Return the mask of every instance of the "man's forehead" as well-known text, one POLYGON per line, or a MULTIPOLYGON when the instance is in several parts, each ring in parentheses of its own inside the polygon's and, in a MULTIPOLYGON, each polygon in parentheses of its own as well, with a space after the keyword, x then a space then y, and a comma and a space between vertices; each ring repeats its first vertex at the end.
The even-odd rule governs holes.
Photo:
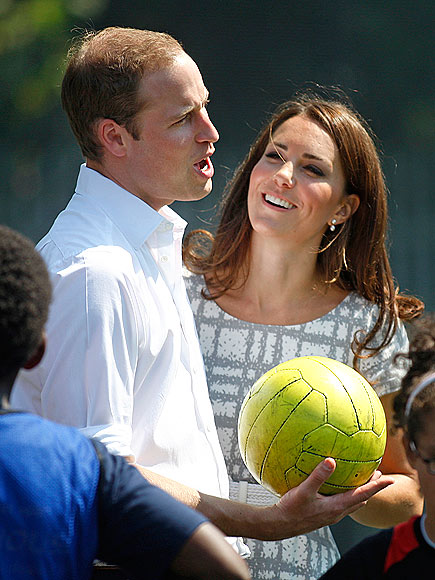
POLYGON ((195 68, 191 66, 187 67, 174 67, 157 71, 143 78, 139 88, 140 98, 147 110, 160 110, 165 116, 174 117, 187 113, 192 110, 203 107, 208 101, 209 93, 203 82, 201 75, 195 64, 195 68))
POLYGON ((207 100, 209 94, 196 64, 188 55, 184 54, 177 57, 172 66, 161 69, 145 76, 142 80, 140 84, 139 90, 142 94, 143 99, 153 105, 166 104, 183 108, 195 106, 202 104, 207 100))

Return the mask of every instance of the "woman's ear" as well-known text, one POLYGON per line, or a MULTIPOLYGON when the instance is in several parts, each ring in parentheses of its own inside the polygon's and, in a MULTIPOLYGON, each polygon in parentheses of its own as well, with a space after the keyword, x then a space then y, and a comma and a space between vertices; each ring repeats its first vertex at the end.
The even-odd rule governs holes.
POLYGON ((357 210, 360 204, 360 199, 358 195, 354 194, 346 195, 343 199, 339 208, 333 217, 336 221, 334 222, 337 224, 342 224, 346 222, 357 210))
POLYGON ((44 330, 42 335, 41 340, 38 346, 34 352, 28 360, 23 366, 23 368, 29 370, 37 366, 42 359, 46 349, 46 335, 44 330))

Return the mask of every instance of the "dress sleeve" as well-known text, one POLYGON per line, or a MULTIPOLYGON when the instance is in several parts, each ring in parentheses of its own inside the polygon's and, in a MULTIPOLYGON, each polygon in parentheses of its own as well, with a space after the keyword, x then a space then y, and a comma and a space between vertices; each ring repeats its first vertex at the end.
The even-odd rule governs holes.
POLYGON ((406 372, 407 368, 406 364, 403 359, 395 360, 396 355, 403 354, 408 352, 408 339, 405 327, 401 321, 399 321, 397 329, 390 343, 384 348, 379 351, 376 356, 361 360, 360 365, 360 369, 365 378, 372 384, 379 397, 396 391, 400 389, 401 380, 406 372))
POLYGON ((99 520, 99 545, 97 557, 108 563, 119 565, 133 578, 156 580, 166 573, 171 563, 182 547, 198 526, 208 520, 203 516, 179 502, 159 488, 152 485, 132 466, 121 457, 111 455, 100 442, 93 441, 100 460, 100 474, 98 492, 99 520))

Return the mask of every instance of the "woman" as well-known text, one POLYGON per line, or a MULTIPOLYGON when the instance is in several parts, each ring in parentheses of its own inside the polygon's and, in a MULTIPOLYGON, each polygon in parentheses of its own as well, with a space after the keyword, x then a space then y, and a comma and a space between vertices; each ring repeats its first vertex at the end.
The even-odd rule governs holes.
POLYGON ((401 390, 394 401, 395 423, 405 431, 403 443, 410 462, 416 469, 425 501, 425 512, 422 517, 414 516, 407 521, 368 538, 348 551, 341 560, 322 577, 326 580, 349 578, 356 580, 375 580, 379 578, 411 578, 415 575, 420 576, 426 570, 429 576, 435 565, 435 319, 427 319, 426 324, 419 329, 412 342, 408 356, 411 366, 403 380, 401 390))
MULTIPOLYGON (((373 384, 383 403, 389 424, 391 420, 393 392, 399 389, 402 371, 391 363, 395 353, 407 351, 407 336, 401 321, 410 319, 422 312, 423 304, 415 298, 402 296, 395 289, 385 246, 387 215, 386 189, 376 148, 363 120, 346 105, 314 98, 302 97, 281 106, 261 132, 227 188, 221 219, 214 239, 207 231, 193 232, 186 240, 184 257, 186 266, 192 273, 185 278, 198 326, 219 435, 231 478, 232 497, 254 503, 274 501, 254 481, 241 460, 237 442, 237 420, 242 400, 253 382, 273 366, 297 356, 322 355, 353 365, 373 384)), ((322 529, 307 535, 282 542, 263 543, 248 540, 252 552, 251 565, 254 578, 318 578, 337 558, 338 552, 329 529, 322 529)), ((379 527, 388 527, 422 511, 422 502, 415 477, 397 435, 390 435, 381 468, 385 473, 394 474, 395 484, 372 499, 354 518, 361 523, 379 527)))

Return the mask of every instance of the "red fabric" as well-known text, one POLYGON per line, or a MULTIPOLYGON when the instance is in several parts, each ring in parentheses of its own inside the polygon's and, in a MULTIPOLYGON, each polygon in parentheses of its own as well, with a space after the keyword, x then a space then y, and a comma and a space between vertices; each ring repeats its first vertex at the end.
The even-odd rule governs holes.
POLYGON ((392 536, 385 561, 384 568, 384 575, 391 566, 404 559, 408 554, 419 546, 417 538, 414 531, 414 523, 418 516, 415 516, 409 520, 394 527, 392 536))

